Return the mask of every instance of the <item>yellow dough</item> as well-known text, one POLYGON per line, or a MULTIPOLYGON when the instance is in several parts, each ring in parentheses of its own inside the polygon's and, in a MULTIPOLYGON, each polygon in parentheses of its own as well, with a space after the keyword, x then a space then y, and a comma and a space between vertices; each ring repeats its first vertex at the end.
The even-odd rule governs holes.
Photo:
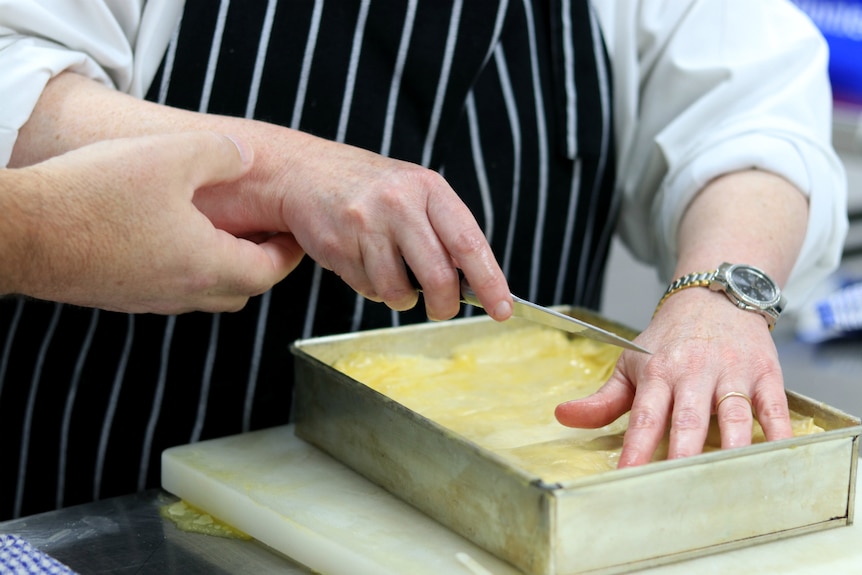
MULTIPOLYGON (((619 348, 582 338, 571 338, 562 332, 540 327, 529 327, 475 340, 455 348, 449 357, 435 358, 423 356, 356 352, 339 360, 334 367, 429 419, 506 458, 514 464, 547 482, 557 482, 615 469, 628 419, 625 415, 609 426, 593 430, 567 428, 555 421, 554 410, 559 403, 586 396, 598 389, 609 377, 620 353, 619 348)), ((822 431, 810 418, 793 413, 792 420, 795 435, 802 435, 822 431)), ((705 451, 719 448, 718 431, 714 417, 705 451)), ((764 441, 763 432, 755 421, 752 441, 764 441)), ((666 440, 656 453, 656 459, 665 458, 667 448, 666 440)))
POLYGON ((232 527, 184 501, 180 500, 176 502, 160 507, 160 515, 176 524, 177 528, 184 531, 233 539, 250 540, 250 536, 232 527))

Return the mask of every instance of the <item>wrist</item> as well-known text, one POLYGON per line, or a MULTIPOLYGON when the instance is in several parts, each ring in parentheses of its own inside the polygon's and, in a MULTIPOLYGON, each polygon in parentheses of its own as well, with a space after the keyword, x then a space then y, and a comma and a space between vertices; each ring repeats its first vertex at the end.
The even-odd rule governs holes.
POLYGON ((711 291, 723 293, 727 300, 741 310, 757 313, 765 319, 771 332, 775 323, 786 305, 786 300, 778 286, 765 272, 751 265, 723 263, 713 270, 688 273, 677 278, 669 285, 654 311, 653 317, 670 297, 689 288, 707 288, 711 291))
POLYGON ((53 214, 63 213, 64 207, 46 192, 61 185, 69 185, 65 182, 51 182, 51 174, 42 171, 38 165, 28 167, 4 170, 0 179, 0 243, 0 295, 16 294, 38 297, 49 282, 52 257, 63 257, 50 253, 46 247, 46 239, 54 235, 62 238, 64 244, 69 243, 73 230, 60 228, 52 218, 53 214))
POLYGON ((27 211, 24 205, 27 200, 29 181, 23 169, 4 169, 0 175, 0 217, 2 221, 0 225, 0 295, 7 295, 21 292, 23 286, 24 264, 23 258, 27 251, 28 238, 27 227, 25 223, 27 211))

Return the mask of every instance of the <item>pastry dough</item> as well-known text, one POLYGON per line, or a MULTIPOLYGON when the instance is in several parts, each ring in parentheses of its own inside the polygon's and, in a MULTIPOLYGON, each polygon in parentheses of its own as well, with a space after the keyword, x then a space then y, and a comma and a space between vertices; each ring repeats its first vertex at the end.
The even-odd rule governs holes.
MULTIPOLYGON (((532 326, 477 339, 454 348, 450 356, 441 358, 357 351, 339 360, 334 367, 427 418, 504 457, 517 466, 549 483, 574 479, 585 475, 613 470, 617 464, 628 419, 627 415, 601 429, 575 429, 562 426, 554 418, 554 409, 559 403, 591 394, 608 379, 621 352, 619 348, 545 328, 532 326)), ((802 435, 822 431, 810 418, 793 413, 792 420, 795 435, 802 435)), ((713 417, 705 451, 718 449, 720 445, 717 425, 713 417)), ((763 432, 755 421, 752 441, 764 441, 763 432)), ((664 459, 667 451, 666 437, 653 459, 664 459)))

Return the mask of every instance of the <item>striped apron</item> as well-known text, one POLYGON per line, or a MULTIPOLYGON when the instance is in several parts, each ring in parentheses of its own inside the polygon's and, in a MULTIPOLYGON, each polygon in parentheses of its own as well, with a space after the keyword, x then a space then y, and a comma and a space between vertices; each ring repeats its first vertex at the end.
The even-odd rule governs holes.
MULTIPOLYGON (((609 64, 595 17, 586 0, 280 0, 189 0, 147 98, 173 107, 264 120, 438 170, 471 209, 488 237, 514 293, 546 305, 567 304, 598 308, 604 267, 617 210, 609 64)), ((0 301, 0 434, 5 444, 0 480, 0 520, 159 486, 159 453, 169 446, 286 423, 290 412, 293 366, 289 345, 297 338, 425 321, 423 305, 402 314, 359 297, 336 276, 308 259, 270 292, 252 299, 242 312, 227 314, 190 313, 178 316, 130 315, 13 298, 0 301)))

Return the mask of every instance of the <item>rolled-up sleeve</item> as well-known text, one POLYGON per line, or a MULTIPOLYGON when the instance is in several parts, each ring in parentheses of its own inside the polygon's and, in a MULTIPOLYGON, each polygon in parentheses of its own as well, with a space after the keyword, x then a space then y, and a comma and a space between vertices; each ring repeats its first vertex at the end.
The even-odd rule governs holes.
MULTIPOLYGON (((725 173, 752 168, 774 172, 794 184, 809 200, 809 222, 802 249, 785 290, 792 303, 800 303, 821 280, 838 266, 847 229, 845 173, 831 143, 832 99, 828 76, 828 47, 819 32, 799 10, 784 0, 745 0, 673 2, 622 0, 612 9, 599 9, 614 64, 616 120, 620 159, 618 179, 623 199, 619 231, 623 240, 638 258, 656 266, 662 279, 669 281, 676 262, 679 224, 690 201, 709 181, 725 173)), ((753 205, 738 205, 737 210, 758 209, 753 205)))
MULTIPOLYGON (((139 35, 147 1, 143 0, 88 0, 84 2, 73 2, 69 0, 0 0, 0 94, 0 165, 7 165, 20 128, 28 119, 48 81, 57 74, 67 70, 81 74, 123 91, 133 93, 142 89, 136 79, 140 74, 133 55, 143 42, 150 42, 153 34, 139 35)), ((157 0, 153 3, 160 13, 169 4, 175 4, 174 13, 181 11, 181 1, 157 0)), ((157 34, 162 40, 170 34, 171 22, 164 22, 168 29, 157 34)), ((147 11, 154 12, 148 5, 147 11)))

